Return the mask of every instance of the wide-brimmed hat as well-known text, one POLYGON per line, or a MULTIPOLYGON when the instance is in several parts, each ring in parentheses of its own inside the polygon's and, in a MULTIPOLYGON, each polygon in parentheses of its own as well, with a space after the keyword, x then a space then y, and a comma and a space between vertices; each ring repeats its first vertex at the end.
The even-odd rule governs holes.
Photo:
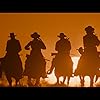
POLYGON ((9 36, 7 37, 15 37, 16 36, 13 32, 9 34, 11 35, 9 36))
POLYGON ((61 38, 63 37, 65 37, 67 36, 63 33, 59 33, 61 34, 57 36, 61 38))
POLYGON ((31 37, 34 38, 39 38, 40 36, 37 32, 33 32, 35 33, 31 34, 31 37))
POLYGON ((85 28, 85 31, 88 32, 94 31, 94 28, 91 26, 89 26, 85 28))

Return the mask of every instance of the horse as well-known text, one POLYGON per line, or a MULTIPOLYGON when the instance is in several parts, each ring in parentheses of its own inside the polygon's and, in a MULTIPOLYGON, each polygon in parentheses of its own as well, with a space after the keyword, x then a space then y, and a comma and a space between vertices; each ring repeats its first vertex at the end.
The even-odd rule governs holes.
MULTIPOLYGON (((85 76, 89 76, 90 78, 90 87, 93 87, 94 79, 95 75, 96 77, 95 82, 96 82, 99 76, 98 76, 100 72, 99 71, 99 67, 97 64, 97 67, 91 67, 91 66, 95 66, 96 62, 95 64, 92 59, 92 61, 89 61, 89 58, 91 57, 86 57, 84 54, 84 50, 81 46, 78 50, 77 48, 78 52, 82 55, 81 56, 78 62, 77 68, 74 73, 74 77, 75 76, 79 75, 82 88, 84 85, 84 78, 85 76), (90 67, 92 68, 84 67, 85 66, 89 65, 87 66, 91 65, 90 67)), ((95 59, 97 59, 97 63, 99 63, 100 58, 99 57, 99 56, 95 59)), ((99 52, 97 53, 99 54, 99 52)))
POLYGON ((22 73, 23 71, 21 59, 20 60, 19 55, 16 56, 19 58, 15 59, 11 57, 7 58, 9 57, 6 56, 2 58, 0 58, 0 65, 1 71, 0 71, 2 75, 2 72, 6 73, 5 74, 10 87, 12 87, 12 77, 16 80, 15 85, 16 86, 18 86, 18 82, 20 86, 20 82, 19 81, 22 77, 22 73), (12 59, 9 59, 10 58, 12 59), (17 60, 17 61, 16 62, 16 60, 17 60))
POLYGON ((41 86, 40 83, 40 77, 45 78, 47 78, 46 69, 46 60, 48 60, 40 56, 39 58, 38 56, 34 58, 31 58, 31 55, 26 54, 25 68, 24 73, 23 71, 23 76, 28 76, 28 86, 37 86, 35 87, 40 86, 41 86), (32 78, 35 79, 36 79, 36 81, 34 85, 33 84, 31 80, 32 78))
POLYGON ((68 76, 67 85, 69 85, 69 81, 71 76, 72 76, 72 69, 73 63, 70 56, 68 54, 67 56, 62 54, 62 55, 58 53, 51 53, 51 56, 55 56, 52 60, 51 66, 49 70, 48 69, 47 74, 51 74, 54 68, 55 68, 54 73, 55 71, 55 75, 57 79, 56 85, 57 83, 59 86, 59 79, 62 75, 63 77, 63 82, 62 80, 61 84, 64 84, 66 79, 66 76, 68 76))

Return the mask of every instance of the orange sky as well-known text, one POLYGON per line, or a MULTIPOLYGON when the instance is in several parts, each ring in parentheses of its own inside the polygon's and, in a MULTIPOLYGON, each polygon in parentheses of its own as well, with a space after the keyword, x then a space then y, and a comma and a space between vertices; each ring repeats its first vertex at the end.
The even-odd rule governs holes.
POLYGON ((22 47, 23 50, 22 50, 21 54, 23 54, 22 57, 25 56, 26 50, 25 52, 24 47, 31 39, 30 34, 35 31, 39 32, 39 33, 47 48, 44 52, 44 56, 47 58, 51 57, 50 56, 50 53, 54 51, 55 42, 59 39, 57 36, 60 32, 65 32, 65 33, 70 39, 72 47, 71 54, 79 55, 79 53, 75 50, 79 47, 82 46, 82 38, 85 33, 84 28, 89 25, 92 25, 95 29, 95 31, 97 35, 99 38, 100 40, 100 14, 98 13, 19 13, 21 14, 15 13, 0 13, 0 57, 4 56, 5 52, 5 49, 6 43, 9 38, 8 36, 10 32, 16 32, 14 33, 18 36, 16 38, 20 40, 22 47))

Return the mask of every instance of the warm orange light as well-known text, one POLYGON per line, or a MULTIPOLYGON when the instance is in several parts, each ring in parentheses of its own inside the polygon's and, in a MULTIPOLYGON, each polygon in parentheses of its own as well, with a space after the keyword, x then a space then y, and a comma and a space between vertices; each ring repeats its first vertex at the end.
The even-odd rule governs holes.
MULTIPOLYGON (((4 56, 6 52, 5 51, 6 43, 9 38, 9 36, 8 38, 10 32, 14 32, 17 36, 16 37, 20 42, 22 47, 22 51, 20 53, 23 64, 23 68, 24 68, 25 56, 28 52, 29 55, 30 51, 25 51, 24 46, 32 39, 29 35, 35 31, 39 32, 40 35, 45 44, 47 49, 42 51, 45 58, 50 60, 51 61, 51 55, 50 57, 51 52, 55 52, 55 44, 58 39, 60 39, 56 36, 61 32, 63 32, 68 36, 71 43, 72 48, 71 49, 71 55, 74 55, 79 56, 79 54, 76 49, 83 45, 83 43, 82 39, 85 34, 84 28, 89 25, 91 25, 95 28, 95 32, 99 39, 100 37, 100 14, 98 13, 0 13, 0 52, 0 57, 2 57, 4 56)), ((70 79, 70 86, 75 86, 79 85, 79 76, 70 79)), ((53 84, 56 82, 56 78, 54 74, 54 70, 53 73, 50 75, 48 75, 49 78, 45 80, 47 81, 51 84, 53 84)), ((74 63, 73 68, 73 73, 77 67, 77 65, 79 57, 72 57, 72 59, 74 63)), ((47 63, 48 69, 51 62, 48 62, 47 60, 47 63)), ((99 46, 98 51, 100 48, 99 46)), ((89 80, 88 77, 87 80, 89 80)), ((62 81, 62 78, 61 79, 62 81)))

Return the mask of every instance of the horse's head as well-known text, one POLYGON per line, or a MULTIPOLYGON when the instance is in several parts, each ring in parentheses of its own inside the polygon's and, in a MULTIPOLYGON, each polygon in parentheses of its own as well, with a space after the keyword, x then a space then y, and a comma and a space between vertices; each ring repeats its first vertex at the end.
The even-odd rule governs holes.
POLYGON ((84 49, 81 47, 78 49, 77 49, 80 54, 82 55, 84 53, 84 49))

